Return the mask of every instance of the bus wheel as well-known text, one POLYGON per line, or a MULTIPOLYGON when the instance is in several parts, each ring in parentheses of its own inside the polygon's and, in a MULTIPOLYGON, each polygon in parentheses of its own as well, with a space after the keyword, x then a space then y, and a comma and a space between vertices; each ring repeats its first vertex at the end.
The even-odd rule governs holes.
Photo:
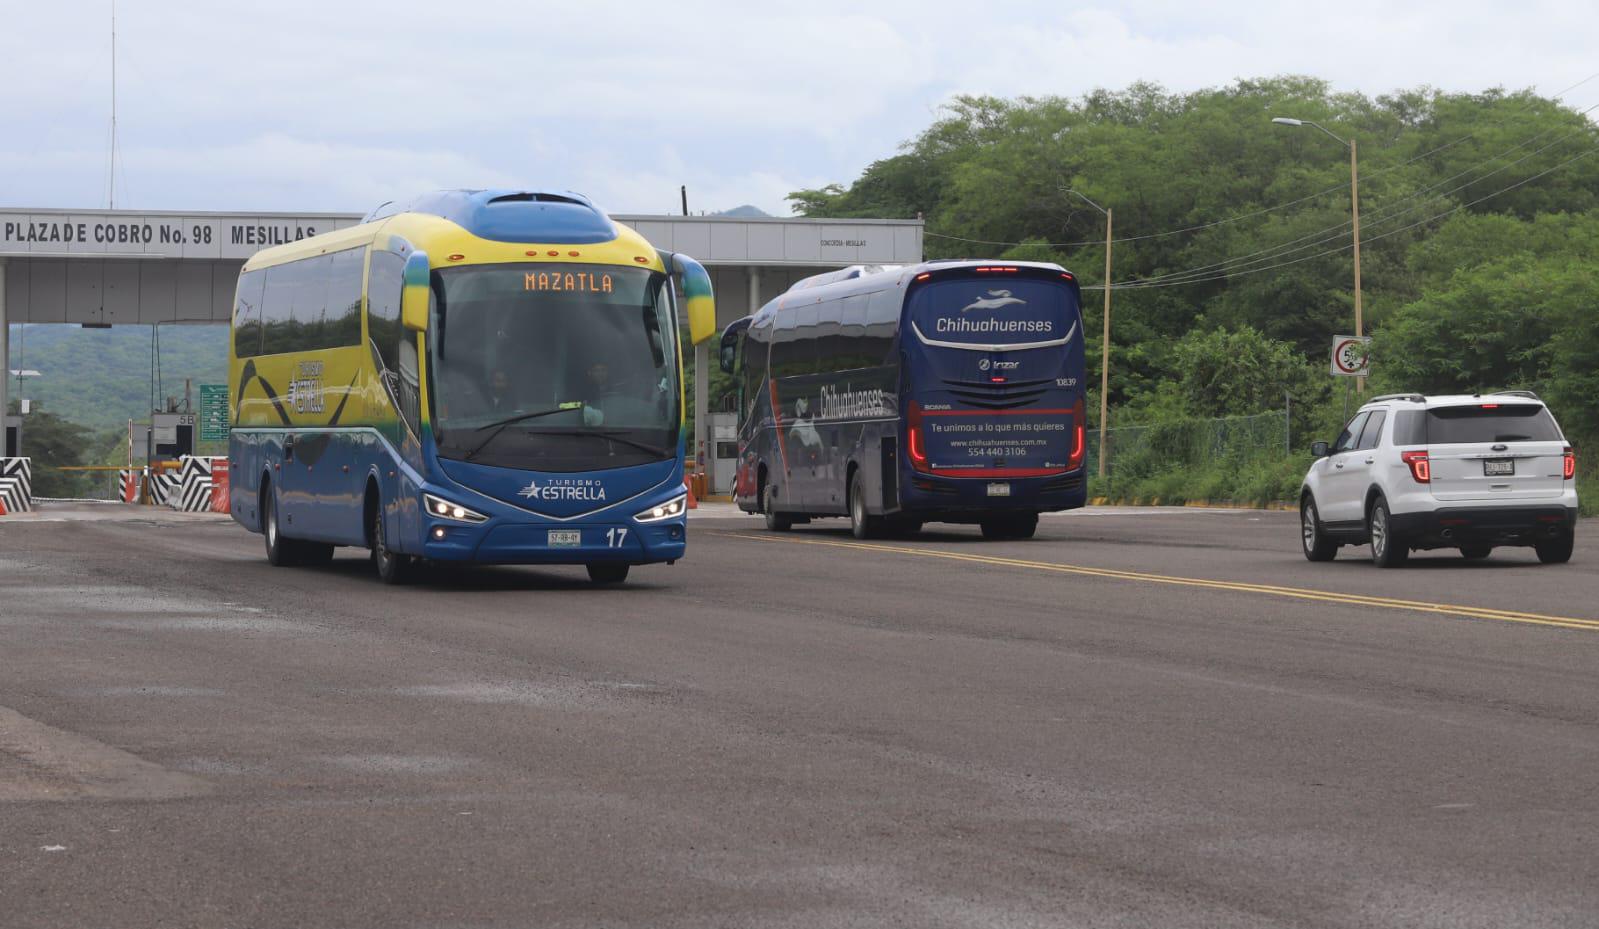
POLYGON ((993 540, 1000 539, 1030 539, 1035 535, 1039 515, 1035 513, 1019 514, 981 520, 980 525, 984 538, 993 540))
POLYGON ((626 564, 588 564, 586 569, 592 583, 598 586, 606 586, 624 583, 629 573, 630 566, 626 564))
POLYGON ((860 470, 852 474, 849 486, 849 509, 852 532, 855 538, 864 540, 880 535, 882 518, 867 515, 864 485, 860 470))
POLYGON ((280 567, 296 564, 296 551, 294 543, 282 536, 279 523, 278 510, 270 483, 263 485, 261 497, 262 523, 267 559, 272 566, 280 567))
POLYGON ((776 490, 774 484, 768 484, 764 486, 762 506, 765 516, 766 528, 772 531, 787 531, 792 527, 793 523, 791 516, 776 512, 776 490))
POLYGON ((384 509, 380 502, 375 508, 371 530, 371 559, 378 577, 382 583, 390 585, 404 584, 408 581, 412 571, 412 560, 409 556, 391 551, 387 545, 386 539, 384 509))

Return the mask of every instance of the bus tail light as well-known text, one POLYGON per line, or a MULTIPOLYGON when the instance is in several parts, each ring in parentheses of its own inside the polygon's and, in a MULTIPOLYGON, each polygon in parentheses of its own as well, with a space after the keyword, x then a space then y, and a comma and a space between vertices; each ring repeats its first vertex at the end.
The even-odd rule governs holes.
POLYGON ((926 451, 922 409, 917 401, 910 401, 907 413, 907 449, 913 468, 918 471, 931 471, 926 451))
POLYGON ((1408 467, 1414 480, 1418 483, 1426 484, 1430 483, 1430 460, 1427 450, 1402 451, 1402 460, 1408 467))
POLYGON ((1073 442, 1068 461, 1068 470, 1076 470, 1082 467, 1086 454, 1085 401, 1080 397, 1073 406, 1073 442))
POLYGON ((1573 447, 1568 446, 1564 448, 1563 457, 1563 476, 1565 480, 1572 480, 1575 475, 1575 455, 1573 447))

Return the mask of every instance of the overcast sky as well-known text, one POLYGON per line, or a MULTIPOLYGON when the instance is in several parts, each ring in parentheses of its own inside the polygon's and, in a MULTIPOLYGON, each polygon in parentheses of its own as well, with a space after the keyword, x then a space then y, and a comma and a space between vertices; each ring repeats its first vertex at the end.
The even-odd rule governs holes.
MULTIPOLYGON (((1599 70, 1599 21, 1592 0, 1233 2, 974 2, 636 3, 474 0, 434 3, 279 0, 248 4, 222 0, 122 0, 118 5, 118 207, 152 209, 361 211, 387 200, 438 187, 525 186, 578 190, 615 212, 675 212, 679 184, 688 184, 691 210, 720 210, 746 203, 784 214, 789 190, 852 179, 931 121, 941 103, 957 93, 1074 95, 1144 79, 1181 91, 1289 72, 1326 78, 1339 88, 1375 93, 1421 85, 1474 91, 1497 85, 1555 92, 1599 70)), ((0 34, 0 206, 105 207, 110 101, 110 0, 3 1, 0 34)), ((1580 107, 1599 102, 1597 79, 1566 98, 1580 107)))

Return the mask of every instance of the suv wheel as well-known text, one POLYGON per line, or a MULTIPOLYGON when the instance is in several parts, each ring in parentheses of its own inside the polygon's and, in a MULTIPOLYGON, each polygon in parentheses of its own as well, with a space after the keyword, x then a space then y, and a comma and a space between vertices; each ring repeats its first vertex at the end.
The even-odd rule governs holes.
POLYGON ((1538 541, 1535 545, 1535 550, 1540 562, 1547 564, 1563 564, 1570 560, 1574 547, 1574 532, 1564 532, 1555 538, 1538 541))
POLYGON ((1314 499, 1307 495, 1302 501, 1301 510, 1302 547, 1305 557, 1311 562, 1326 562, 1335 559, 1339 545, 1326 536, 1322 529, 1314 499))
POLYGON ((1368 522, 1372 560, 1377 567, 1390 568, 1402 566, 1408 559, 1409 551, 1405 540, 1397 536, 1392 528, 1389 510, 1385 500, 1380 497, 1372 506, 1368 522))
POLYGON ((1478 560, 1486 558, 1492 553, 1492 546, 1484 544, 1469 545, 1461 546, 1460 551, 1463 557, 1469 560, 1478 560))

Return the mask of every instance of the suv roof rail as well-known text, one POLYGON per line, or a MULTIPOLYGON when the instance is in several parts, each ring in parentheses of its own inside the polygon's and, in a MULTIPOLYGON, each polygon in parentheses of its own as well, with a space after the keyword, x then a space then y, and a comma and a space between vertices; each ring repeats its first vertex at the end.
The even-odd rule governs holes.
POLYGON ((1416 393, 1398 393, 1394 394, 1387 394, 1374 397, 1370 402, 1376 402, 1394 400, 1402 400, 1421 403, 1425 402, 1425 398, 1422 394, 1416 393))
POLYGON ((1496 395, 1517 396, 1537 400, 1541 399, 1534 391, 1521 389, 1515 390, 1501 390, 1492 392, 1496 395))

